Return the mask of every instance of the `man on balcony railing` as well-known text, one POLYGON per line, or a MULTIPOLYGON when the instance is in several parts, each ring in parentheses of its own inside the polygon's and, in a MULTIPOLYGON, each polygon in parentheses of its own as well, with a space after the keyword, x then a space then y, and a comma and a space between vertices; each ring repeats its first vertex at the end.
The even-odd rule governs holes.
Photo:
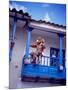
POLYGON ((44 38, 40 37, 38 37, 35 43, 29 46, 31 46, 31 47, 36 49, 36 51, 35 52, 31 52, 32 63, 35 64, 36 64, 36 57, 37 59, 38 64, 39 62, 39 57, 42 57, 44 55, 42 54, 45 48, 45 42, 44 38))

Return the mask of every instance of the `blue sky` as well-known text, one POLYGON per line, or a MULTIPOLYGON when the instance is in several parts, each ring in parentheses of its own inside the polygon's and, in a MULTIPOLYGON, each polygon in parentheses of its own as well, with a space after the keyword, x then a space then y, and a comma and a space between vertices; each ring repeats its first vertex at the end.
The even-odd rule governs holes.
POLYGON ((43 3, 39 3, 35 2, 37 3, 33 2, 29 2, 17 1, 10 1, 10 4, 9 4, 12 9, 14 7, 19 10, 21 9, 25 12, 27 12, 31 15, 33 19, 38 20, 43 20, 52 22, 60 25, 64 25, 65 27, 66 23, 66 5, 62 4, 55 4, 43 3))

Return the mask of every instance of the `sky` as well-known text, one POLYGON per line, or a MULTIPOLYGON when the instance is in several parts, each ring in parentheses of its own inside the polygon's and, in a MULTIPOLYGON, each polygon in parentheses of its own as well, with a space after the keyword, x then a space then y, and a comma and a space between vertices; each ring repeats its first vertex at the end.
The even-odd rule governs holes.
POLYGON ((32 19, 39 20, 43 20, 48 22, 49 20, 49 22, 61 25, 64 25, 65 27, 66 23, 66 5, 64 4, 55 4, 45 3, 31 2, 17 1, 9 1, 9 7, 12 8, 16 8, 17 10, 21 10, 21 8, 24 12, 28 12, 29 14, 32 18, 32 19))

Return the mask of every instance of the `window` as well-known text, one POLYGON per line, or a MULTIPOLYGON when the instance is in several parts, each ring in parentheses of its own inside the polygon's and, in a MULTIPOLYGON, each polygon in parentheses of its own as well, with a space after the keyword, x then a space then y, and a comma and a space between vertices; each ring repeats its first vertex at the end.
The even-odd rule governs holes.
MULTIPOLYGON (((55 66, 57 66, 59 63, 59 49, 55 48, 50 48, 50 58, 51 56, 50 61, 50 65, 55 66)), ((63 62, 63 66, 65 66, 65 50, 62 50, 63 54, 62 52, 63 62)))

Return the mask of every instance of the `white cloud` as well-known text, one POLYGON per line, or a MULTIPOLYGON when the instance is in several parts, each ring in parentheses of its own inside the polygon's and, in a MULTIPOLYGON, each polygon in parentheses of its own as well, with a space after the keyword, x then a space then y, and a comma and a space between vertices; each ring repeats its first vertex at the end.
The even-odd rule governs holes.
POLYGON ((50 21, 51 23, 51 19, 48 13, 46 13, 44 17, 44 19, 46 22, 50 21))
POLYGON ((13 7, 12 4, 9 4, 9 7, 12 11, 13 7))
POLYGON ((27 8, 25 6, 19 5, 15 3, 10 3, 9 5, 10 9, 16 8, 14 9, 18 10, 16 11, 23 10, 23 12, 27 12, 27 8))
POLYGON ((51 5, 49 4, 42 4, 42 7, 49 7, 51 5))

